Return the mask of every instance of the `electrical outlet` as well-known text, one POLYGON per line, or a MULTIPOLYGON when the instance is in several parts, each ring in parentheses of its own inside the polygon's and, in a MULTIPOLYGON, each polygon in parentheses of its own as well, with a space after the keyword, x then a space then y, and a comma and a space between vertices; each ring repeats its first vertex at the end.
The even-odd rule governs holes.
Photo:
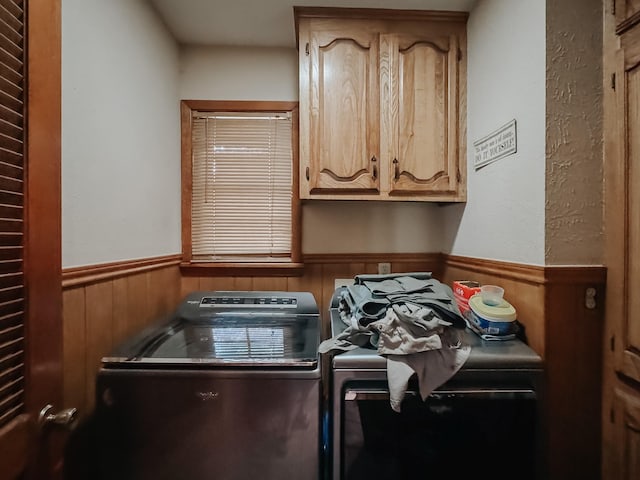
POLYGON ((586 289, 585 294, 585 307, 588 309, 595 309, 597 305, 596 302, 596 289, 592 287, 590 287, 586 289))
POLYGON ((391 272, 391 264, 387 262, 382 262, 384 263, 378 263, 378 274, 384 275, 386 274, 390 274, 391 272))

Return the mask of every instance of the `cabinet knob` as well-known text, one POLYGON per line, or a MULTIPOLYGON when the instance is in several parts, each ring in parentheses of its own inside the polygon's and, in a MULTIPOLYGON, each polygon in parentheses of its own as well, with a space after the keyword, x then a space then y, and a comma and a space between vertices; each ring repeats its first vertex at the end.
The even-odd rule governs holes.
POLYGON ((394 158, 393 163, 392 161, 394 168, 394 181, 398 181, 399 179, 399 163, 397 159, 398 158, 394 158))
POLYGON ((377 164, 376 166, 377 159, 375 155, 371 157, 372 169, 372 176, 373 180, 376 180, 377 178, 377 164))

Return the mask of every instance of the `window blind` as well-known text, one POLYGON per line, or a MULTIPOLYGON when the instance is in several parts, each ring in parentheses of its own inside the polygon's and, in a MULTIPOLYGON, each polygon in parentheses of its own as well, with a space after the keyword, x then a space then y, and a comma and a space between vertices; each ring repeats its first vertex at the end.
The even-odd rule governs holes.
POLYGON ((280 261, 291 256, 292 234, 292 120, 289 114, 275 112, 193 112, 192 127, 192 261, 280 261))

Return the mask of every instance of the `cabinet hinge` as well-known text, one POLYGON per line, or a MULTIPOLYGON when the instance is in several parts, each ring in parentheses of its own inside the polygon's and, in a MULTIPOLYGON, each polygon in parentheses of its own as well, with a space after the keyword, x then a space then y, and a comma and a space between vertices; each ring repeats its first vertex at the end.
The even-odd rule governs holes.
POLYGON ((615 336, 612 336, 610 339, 610 351, 615 351, 615 336))
POLYGON ((612 14, 615 15, 616 13, 616 0, 611 0, 612 2, 612 14))
POLYGON ((309 47, 309 43, 307 42, 305 46, 305 54, 308 56, 310 52, 309 47))
POLYGON ((615 92, 616 88, 616 73, 614 72, 611 76, 611 87, 615 92))
POLYGON ((461 173, 459 168, 458 167, 456 174, 457 182, 461 182, 462 180, 462 178, 461 173))
POLYGON ((609 417, 610 423, 615 423, 615 410, 612 408, 610 408, 609 417))

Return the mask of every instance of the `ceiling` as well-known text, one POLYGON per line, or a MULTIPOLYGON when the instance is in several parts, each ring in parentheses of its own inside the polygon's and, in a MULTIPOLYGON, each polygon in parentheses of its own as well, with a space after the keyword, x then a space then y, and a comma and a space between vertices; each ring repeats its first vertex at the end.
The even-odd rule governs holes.
POLYGON ((295 47, 295 34, 293 12, 293 6, 378 8, 470 11, 477 0, 302 0, 149 0, 180 44, 285 47, 295 47))

